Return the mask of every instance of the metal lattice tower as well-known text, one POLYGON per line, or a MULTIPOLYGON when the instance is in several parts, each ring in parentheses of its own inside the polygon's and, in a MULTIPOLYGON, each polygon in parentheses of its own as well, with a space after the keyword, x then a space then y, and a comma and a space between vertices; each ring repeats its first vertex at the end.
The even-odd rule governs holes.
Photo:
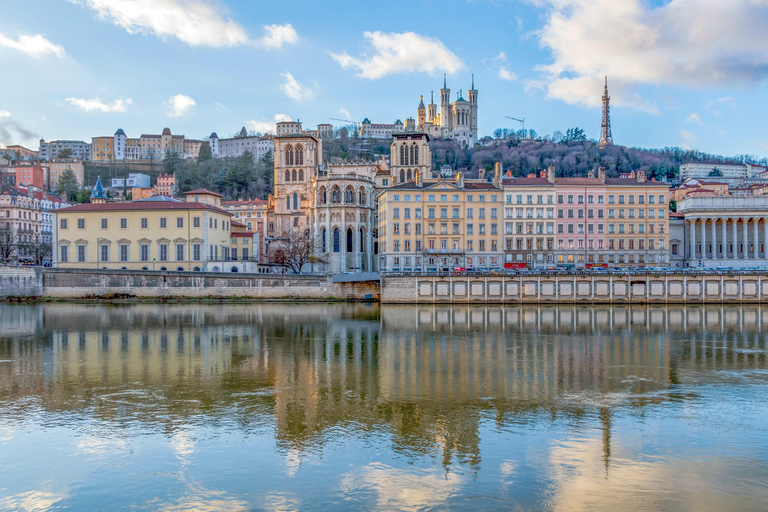
POLYGON ((613 144, 610 121, 610 97, 608 93, 607 76, 605 78, 605 85, 604 94, 602 98, 603 107, 603 111, 601 127, 601 134, 598 146, 600 148, 613 144))

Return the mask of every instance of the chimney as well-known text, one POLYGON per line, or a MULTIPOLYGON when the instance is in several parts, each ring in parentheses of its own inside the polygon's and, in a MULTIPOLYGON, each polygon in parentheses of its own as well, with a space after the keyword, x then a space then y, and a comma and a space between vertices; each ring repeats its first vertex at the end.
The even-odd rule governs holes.
POLYGON ((419 171, 415 171, 415 176, 416 186, 421 187, 423 186, 423 177, 421 172, 419 171))
POLYGON ((550 183, 554 183, 555 181, 555 174, 556 174, 554 165, 547 168, 547 178, 550 183))
POLYGON ((547 179, 548 174, 546 170, 540 172, 540 178, 547 179))
POLYGON ((463 175, 461 172, 457 172, 455 176, 455 180, 457 185, 461 188, 465 187, 464 186, 464 180, 463 175))
POLYGON ((605 167, 599 167, 598 172, 598 179, 603 183, 607 182, 606 181, 606 171, 605 167))
POLYGON ((511 170, 507 170, 506 173, 505 172, 507 178, 511 178, 512 176, 511 170))
POLYGON ((494 186, 499 187, 502 174, 503 174, 503 166, 501 162, 496 162, 495 167, 494 178, 493 180, 494 186))
POLYGON ((481 181, 484 181, 485 179, 485 170, 484 168, 480 168, 478 172, 478 176, 481 181))
POLYGON ((588 173, 588 178, 595 178, 595 171, 593 170, 589 170, 588 173))
POLYGON ((645 171, 639 170, 641 171, 637 171, 637 180, 639 183, 643 183, 646 182, 646 176, 645 171))

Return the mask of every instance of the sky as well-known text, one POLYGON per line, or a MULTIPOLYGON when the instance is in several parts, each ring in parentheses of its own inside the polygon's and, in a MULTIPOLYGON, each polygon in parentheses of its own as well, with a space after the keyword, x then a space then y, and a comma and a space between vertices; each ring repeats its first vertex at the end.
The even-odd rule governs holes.
POLYGON ((479 92, 479 135, 491 135, 496 128, 519 129, 521 124, 506 117, 525 119, 525 126, 541 135, 582 127, 590 138, 599 138, 604 76, 609 78, 614 142, 621 145, 653 148, 677 146, 726 155, 768 155, 768 83, 768 0, 421 0, 377 2, 210 0, 1 0, 0 39, 0 144, 21 144, 37 150, 38 138, 87 140, 123 129, 129 137, 170 129, 191 138, 232 135, 243 126, 258 131, 273 129, 275 120, 300 119, 307 130, 319 123, 343 124, 342 119, 388 123, 415 116, 421 94, 427 99, 441 88, 444 72, 454 100, 458 91, 470 89, 472 73, 479 92))

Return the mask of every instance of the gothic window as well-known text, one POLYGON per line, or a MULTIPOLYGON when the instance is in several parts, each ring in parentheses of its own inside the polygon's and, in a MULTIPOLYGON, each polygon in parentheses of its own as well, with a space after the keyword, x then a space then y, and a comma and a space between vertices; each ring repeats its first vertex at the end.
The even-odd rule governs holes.
POLYGON ((286 182, 290 182, 290 172, 291 171, 287 170, 285 172, 285 180, 286 182))
POLYGON ((348 228, 347 230, 346 243, 346 252, 350 253, 355 251, 354 250, 354 237, 352 228, 348 228))
POLYGON ((296 149, 296 165, 303 165, 303 149, 301 146, 297 146, 296 149))
POLYGON ((320 193, 320 204, 324 204, 323 205, 327 204, 327 196, 326 189, 323 187, 322 186, 320 193))
POLYGON ((403 183, 405 182, 405 171, 401 169, 400 172, 400 182, 403 183))
POLYGON ((300 169, 299 172, 299 181, 303 181, 304 179, 304 173, 303 169, 300 169))
POLYGON ((341 202, 341 194, 340 189, 338 186, 334 186, 332 190, 332 203, 337 204, 341 202))
POLYGON ((333 235, 333 252, 337 253, 340 252, 340 233, 338 228, 334 228, 333 235))
POLYGON ((295 168, 292 172, 292 181, 297 181, 297 174, 295 168))
POLYGON ((358 196, 358 203, 361 205, 365 205, 366 203, 365 195, 365 191, 362 187, 359 189, 358 196))
POLYGON ((408 169, 407 172, 407 180, 408 182, 412 181, 412 174, 410 169, 408 169))
POLYGON ((360 252, 365 252, 365 245, 366 247, 365 240, 365 233, 364 228, 361 227, 359 232, 360 238, 360 252))
POLYGON ((321 243, 322 251, 320 251, 324 253, 327 252, 326 237, 327 233, 325 228, 322 229, 321 238, 321 243))
POLYGON ((290 195, 286 197, 286 209, 290 210, 291 204, 291 200, 290 195))
POLYGON ((414 154, 413 163, 414 165, 418 165, 419 163, 419 149, 415 144, 413 148, 414 150, 413 156, 414 154))
POLYGON ((295 193, 293 195, 293 208, 294 210, 298 209, 298 195, 299 194, 295 193))
POLYGON ((344 202, 348 204, 354 204, 354 192, 351 186, 346 188, 344 202))
POLYGON ((413 165, 415 158, 415 150, 414 146, 411 146, 410 149, 410 158, 409 165, 413 165))
POLYGON ((402 145, 400 149, 400 165, 407 165, 406 146, 402 145))
POLYGON ((286 147, 286 159, 285 163, 290 166, 294 165, 294 155, 293 150, 291 146, 286 147))

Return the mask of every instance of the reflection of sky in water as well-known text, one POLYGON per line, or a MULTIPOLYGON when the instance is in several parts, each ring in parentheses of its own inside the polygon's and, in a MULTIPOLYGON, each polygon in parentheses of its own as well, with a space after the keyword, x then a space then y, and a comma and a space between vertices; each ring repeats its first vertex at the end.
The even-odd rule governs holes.
POLYGON ((488 510, 760 510, 768 500, 768 367, 762 325, 768 309, 746 308, 386 308, 382 310, 361 305, 140 306, 109 308, 69 305, 0 307, 0 362, 0 509, 25 510, 74 509, 205 510, 408 510, 455 509, 488 510))

